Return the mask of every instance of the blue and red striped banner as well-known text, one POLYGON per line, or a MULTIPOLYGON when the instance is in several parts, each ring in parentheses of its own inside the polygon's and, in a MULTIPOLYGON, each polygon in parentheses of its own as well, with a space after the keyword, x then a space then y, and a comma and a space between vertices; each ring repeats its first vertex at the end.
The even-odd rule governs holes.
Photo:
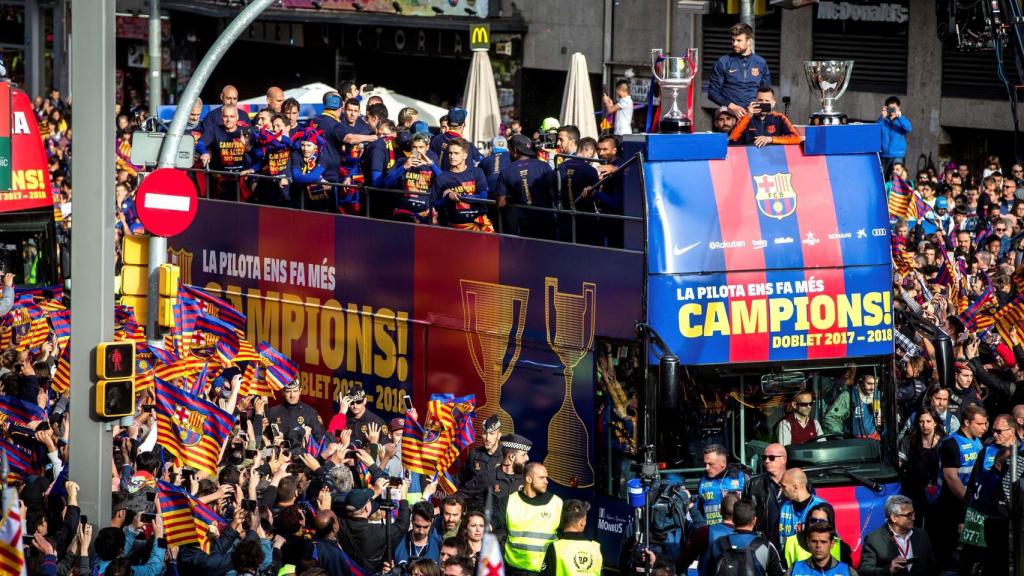
POLYGON ((891 274, 888 215, 877 155, 807 156, 798 145, 759 148, 731 148, 725 160, 649 163, 645 167, 649 208, 649 320, 684 364, 707 364, 829 358, 883 354, 892 351, 891 274))

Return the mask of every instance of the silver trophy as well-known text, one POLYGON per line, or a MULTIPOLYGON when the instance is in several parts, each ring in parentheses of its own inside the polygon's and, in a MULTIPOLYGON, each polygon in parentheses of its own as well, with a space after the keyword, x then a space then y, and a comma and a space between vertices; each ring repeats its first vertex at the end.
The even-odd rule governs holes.
POLYGON ((804 66, 806 78, 811 89, 819 94, 823 109, 811 115, 811 125, 833 125, 844 124, 848 121, 846 115, 834 109, 835 102, 844 94, 848 86, 854 64, 854 60, 829 60, 825 61, 805 61, 804 66))
POLYGON ((692 122, 680 109, 678 103, 679 91, 688 89, 697 72, 698 58, 698 50, 694 48, 688 48, 683 56, 667 56, 662 49, 652 49, 652 73, 659 83, 661 90, 661 107, 662 113, 659 125, 659 133, 672 133, 689 132, 692 122), (670 102, 672 106, 666 106, 670 102))

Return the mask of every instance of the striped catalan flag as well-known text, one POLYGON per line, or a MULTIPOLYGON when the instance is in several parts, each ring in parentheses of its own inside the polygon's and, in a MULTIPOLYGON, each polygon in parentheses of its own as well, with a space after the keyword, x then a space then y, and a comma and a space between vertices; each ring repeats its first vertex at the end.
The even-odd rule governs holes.
POLYGON ((977 299, 972 303, 968 307, 964 312, 958 315, 958 318, 963 324, 969 332, 976 332, 993 326, 995 322, 993 316, 998 304, 990 279, 983 271, 978 271, 986 285, 977 299))
POLYGON ((264 377, 271 388, 275 391, 279 390, 297 378, 299 370, 298 365, 293 361, 282 354, 265 341, 261 341, 258 345, 257 350, 264 362, 266 368, 264 377))
POLYGON ((67 309, 55 310, 47 312, 48 318, 53 330, 54 335, 60 347, 69 340, 71 335, 71 311, 67 309))
POLYGON ((997 330, 1004 339, 1012 344, 1020 344, 1019 339, 1012 338, 1011 335, 1015 331, 1018 337, 1024 336, 1024 293, 1019 293, 1009 302, 1000 308, 993 316, 997 330))
POLYGON ((70 389, 71 380, 70 371, 70 342, 61 349, 53 379, 51 383, 52 390, 58 394, 66 394, 70 389))
POLYGON ((217 466, 221 449, 235 423, 235 418, 215 405, 162 380, 158 376, 155 380, 158 442, 184 465, 195 469, 204 471, 214 477, 217 473, 217 466))
POLYGON ((1015 271, 1012 277, 1013 283, 1017 294, 1024 294, 1024 261, 1015 271))
POLYGON ((250 341, 244 338, 244 334, 239 332, 239 349, 233 360, 235 362, 258 362, 262 359, 256 349, 250 341))
POLYGON ((905 247, 906 239, 896 235, 891 235, 891 252, 895 268, 901 277, 913 272, 915 268, 915 263, 914 256, 906 252, 905 247))
POLYGON ((188 544, 198 544, 205 554, 209 552, 208 530, 213 523, 225 523, 225 520, 208 507, 180 488, 164 481, 157 480, 157 491, 168 546, 180 546, 188 544))
POLYGON ((475 412, 475 395, 457 397, 451 394, 433 394, 428 402, 428 410, 433 428, 425 429, 407 413, 402 440, 402 462, 404 467, 414 472, 431 476, 439 480, 439 488, 452 495, 458 487, 448 474, 448 470, 458 457, 460 452, 471 444, 475 438, 473 419, 475 412))
POLYGON ((888 199, 888 209, 891 217, 903 219, 913 219, 915 215, 911 211, 912 204, 911 199, 913 192, 908 182, 898 176, 894 175, 892 182, 892 190, 888 199))
POLYGON ((19 507, 12 504, 0 522, 0 574, 13 576, 25 574, 25 562, 22 537, 23 533, 19 507))

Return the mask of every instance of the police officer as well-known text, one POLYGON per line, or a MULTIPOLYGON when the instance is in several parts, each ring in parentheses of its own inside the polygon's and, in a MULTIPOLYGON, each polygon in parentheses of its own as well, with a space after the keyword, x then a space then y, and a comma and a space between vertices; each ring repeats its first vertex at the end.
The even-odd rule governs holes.
POLYGON ((710 444, 704 450, 704 460, 706 475, 699 481, 698 488, 699 506, 709 525, 713 525, 722 521, 720 510, 722 497, 729 492, 742 492, 745 484, 746 478, 742 470, 728 466, 727 459, 728 453, 724 446, 717 444, 710 444))
POLYGON ((492 515, 493 531, 498 538, 503 541, 506 535, 505 518, 505 509, 508 498, 523 486, 525 467, 528 461, 528 453, 532 446, 532 442, 525 437, 515 434, 510 434, 502 437, 500 443, 502 454, 502 460, 499 465, 488 470, 485 479, 486 485, 493 496, 493 507, 494 511, 492 515))
MULTIPOLYGON (((361 385, 357 384, 350 389, 349 395, 344 398, 342 403, 343 409, 347 400, 349 413, 346 422, 346 428, 352 431, 351 441, 366 444, 370 423, 375 424, 377 428, 384 429, 386 425, 383 419, 368 409, 366 394, 361 385)), ((386 443, 386 435, 379 438, 382 443, 386 443)))
POLYGON ((557 496, 548 492, 548 477, 546 468, 542 463, 533 462, 526 465, 523 488, 509 496, 505 513, 508 538, 504 546, 506 573, 510 576, 523 576, 540 574, 544 569, 544 561, 548 547, 556 540, 562 512, 562 500, 557 496))
POLYGON ((572 499, 563 504, 561 523, 561 537, 548 547, 545 558, 543 573, 546 576, 600 576, 603 564, 603 560, 599 542, 587 539, 584 535, 590 503, 572 499))
POLYGON ((483 424, 482 445, 471 451, 460 474, 461 491, 472 499, 472 508, 482 508, 483 503, 486 492, 492 485, 487 482, 492 470, 498 467, 502 461, 502 453, 499 448, 501 421, 497 415, 492 415, 485 420, 483 424))
POLYGON ((290 434, 296 435, 300 433, 304 435, 303 427, 309 427, 314 437, 321 438, 326 431, 319 415, 312 407, 301 401, 301 388, 299 379, 295 379, 283 388, 284 403, 267 409, 267 413, 270 424, 277 424, 282 434, 286 436, 290 434))

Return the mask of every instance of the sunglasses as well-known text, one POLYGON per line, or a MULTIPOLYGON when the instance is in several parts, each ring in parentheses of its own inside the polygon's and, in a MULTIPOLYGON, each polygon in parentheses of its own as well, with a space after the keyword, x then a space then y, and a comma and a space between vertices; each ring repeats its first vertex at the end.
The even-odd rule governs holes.
POLYGON ((1002 433, 1011 431, 1013 429, 1007 428, 1000 429, 998 428, 994 428, 991 430, 995 433, 1002 433))
POLYGON ((366 397, 359 399, 352 402, 354 404, 362 404, 366 402, 366 397))
POLYGON ((782 459, 787 457, 783 455, 772 455, 766 454, 761 457, 765 460, 773 462, 778 459, 782 459))
POLYGON ((813 405, 813 402, 798 402, 797 401, 796 406, 801 407, 809 407, 813 405))
POLYGON ((901 517, 912 517, 916 515, 915 511, 911 510, 911 511, 901 514, 894 514, 894 516, 901 517))
POLYGON ((999 231, 1006 231, 1006 228, 1004 227, 996 227, 994 230, 998 232, 999 231))

